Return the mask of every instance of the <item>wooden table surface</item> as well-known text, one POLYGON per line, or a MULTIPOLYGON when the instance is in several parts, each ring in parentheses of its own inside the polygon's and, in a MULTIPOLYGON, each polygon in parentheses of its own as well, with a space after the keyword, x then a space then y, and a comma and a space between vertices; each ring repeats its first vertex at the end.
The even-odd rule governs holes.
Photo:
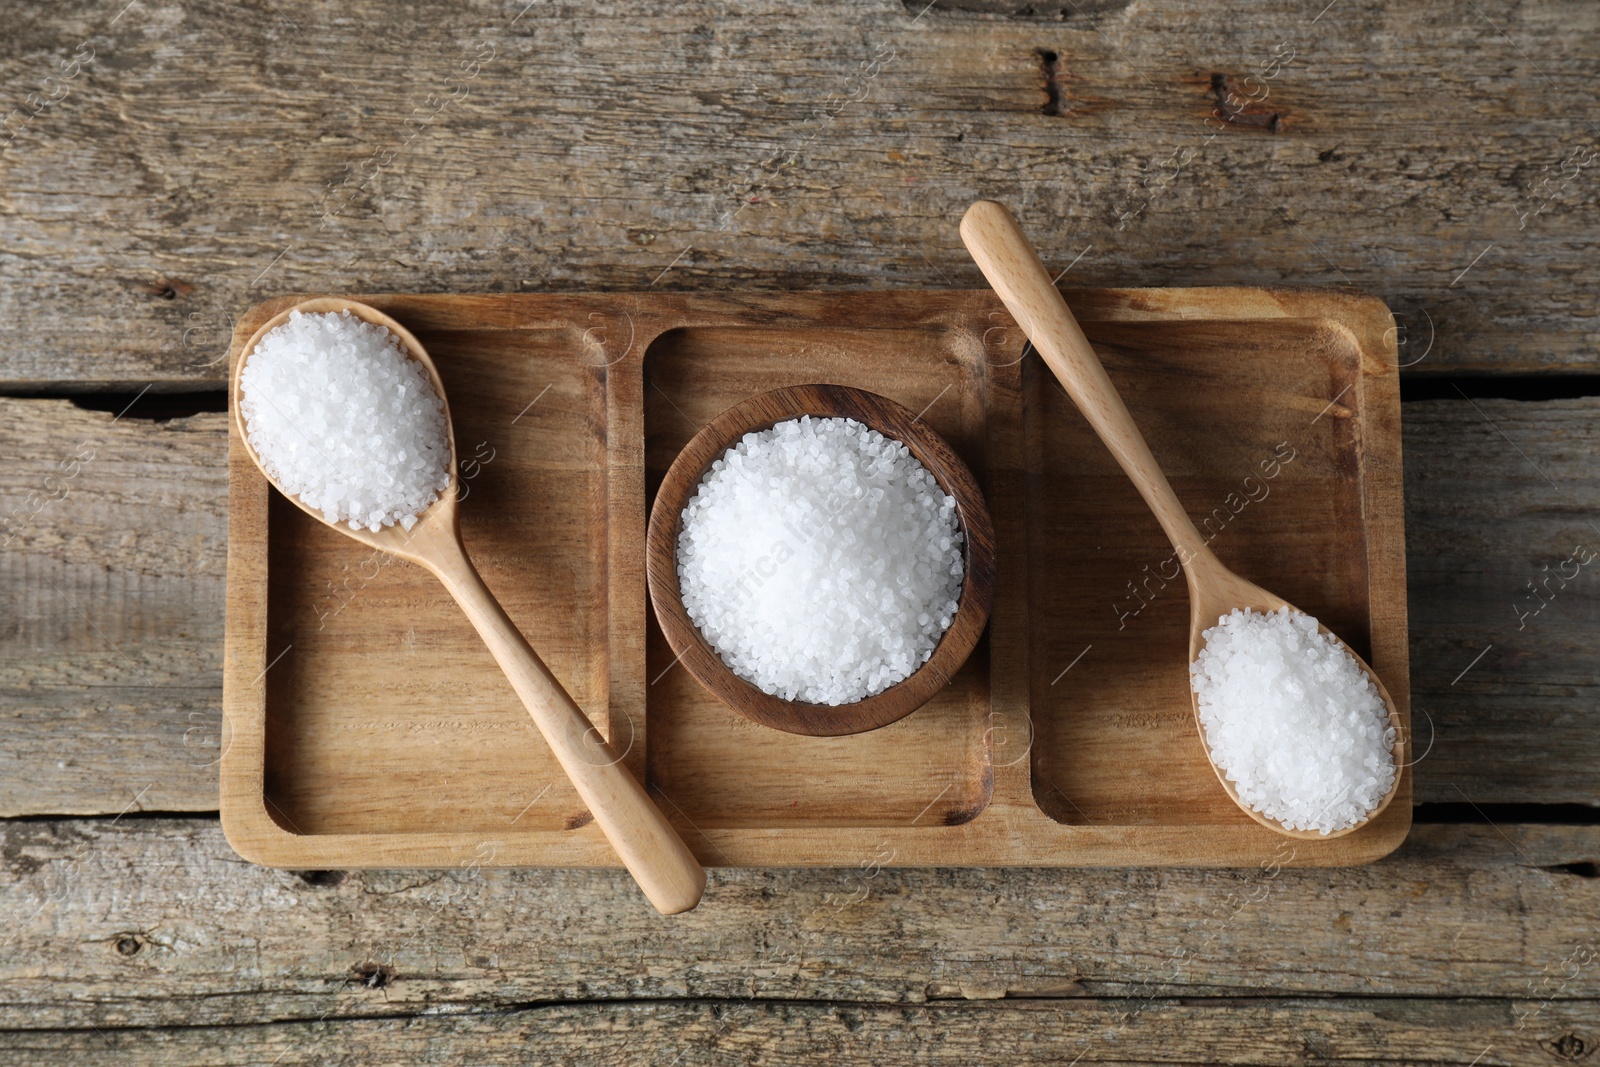
POLYGON ((1600 722, 1594 661, 1600 637, 1600 388, 1595 291, 1600 280, 1600 8, 1586 0, 1263 0, 1246 8, 1190 0, 883 0, 644 3, 621 9, 525 0, 445 4, 72 0, 0 11, 0 591, 0 1063, 704 1063, 1251 1062, 1600 1063, 1600 722), (670 922, 655 915, 622 872, 500 871, 285 872, 245 864, 226 845, 215 814, 226 544, 224 355, 232 320, 260 298, 287 292, 976 287, 983 283, 956 235, 961 210, 980 195, 1011 203, 1066 286, 1250 284, 1358 287, 1387 299, 1402 331, 1404 446, 1417 792, 1414 833, 1397 854, 1371 867, 1340 870, 715 870, 702 908, 670 922))

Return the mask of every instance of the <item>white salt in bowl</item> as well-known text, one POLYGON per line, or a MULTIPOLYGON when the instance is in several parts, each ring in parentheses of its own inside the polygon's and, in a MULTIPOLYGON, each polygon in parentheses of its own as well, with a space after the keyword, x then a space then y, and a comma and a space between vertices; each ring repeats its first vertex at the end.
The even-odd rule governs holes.
POLYGON ((654 498, 647 536, 647 578, 656 618, 675 656, 697 681, 731 709, 753 721, 787 732, 815 736, 839 736, 877 729, 904 718, 931 699, 966 662, 986 626, 995 584, 995 550, 992 523, 976 479, 950 446, 910 410, 877 394, 843 386, 821 384, 791 387, 757 395, 729 408, 699 431, 674 460, 654 498), (729 668, 692 620, 683 602, 679 576, 678 544, 683 512, 710 467, 744 436, 807 415, 816 418, 850 418, 904 445, 954 501, 962 542, 963 575, 956 610, 928 660, 906 678, 879 693, 851 703, 830 705, 790 700, 764 692, 729 668))

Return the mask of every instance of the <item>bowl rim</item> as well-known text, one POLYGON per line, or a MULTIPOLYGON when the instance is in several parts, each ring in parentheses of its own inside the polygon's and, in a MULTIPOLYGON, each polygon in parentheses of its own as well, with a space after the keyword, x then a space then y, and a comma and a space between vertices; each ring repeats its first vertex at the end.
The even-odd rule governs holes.
POLYGON ((848 386, 821 383, 786 387, 753 395, 728 407, 698 431, 677 454, 657 490, 650 510, 646 540, 647 586, 656 619, 674 654, 696 681, 734 711, 752 721, 790 733, 812 736, 840 736, 878 729, 908 716, 944 687, 969 658, 987 623, 994 595, 996 556, 992 521, 981 489, 967 466, 943 438, 907 408, 879 394, 848 386), (852 418, 900 442, 931 472, 943 491, 955 499, 963 541, 965 568, 956 615, 928 660, 904 680, 878 694, 850 704, 826 705, 791 701, 765 693, 729 669, 689 617, 681 601, 677 572, 677 544, 682 511, 712 464, 744 435, 803 416, 852 418))

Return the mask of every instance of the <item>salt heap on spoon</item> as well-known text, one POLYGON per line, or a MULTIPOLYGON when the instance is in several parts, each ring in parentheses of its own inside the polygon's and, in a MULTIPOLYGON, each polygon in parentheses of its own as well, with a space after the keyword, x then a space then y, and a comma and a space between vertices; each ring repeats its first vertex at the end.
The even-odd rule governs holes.
POLYGON ((1349 828, 1367 818, 1389 792, 1397 772, 1393 755, 1395 733, 1380 691, 1358 661, 1310 616, 1286 607, 1271 613, 1235 609, 1202 634, 1205 645, 1190 667, 1200 720, 1213 762, 1235 786, 1240 802, 1291 830, 1330 833, 1349 828))
POLYGON ((268 476, 284 491, 323 513, 329 522, 375 531, 397 523, 409 531, 418 517, 450 484, 450 445, 446 412, 423 365, 408 357, 395 335, 346 311, 308 314, 295 310, 286 322, 267 333, 247 356, 239 377, 240 407, 247 437, 268 476))

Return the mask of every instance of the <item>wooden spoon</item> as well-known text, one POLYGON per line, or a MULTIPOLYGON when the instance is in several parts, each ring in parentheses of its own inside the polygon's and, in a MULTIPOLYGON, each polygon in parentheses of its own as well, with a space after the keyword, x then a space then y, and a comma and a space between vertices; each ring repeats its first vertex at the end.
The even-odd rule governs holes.
MULTIPOLYGON (((1134 484, 1168 536, 1185 571, 1191 605, 1189 656, 1192 663, 1206 644, 1202 633, 1235 608, 1267 613, 1293 605, 1230 571, 1220 562, 1187 515, 1103 367, 1039 257, 1010 212, 996 201, 977 201, 967 210, 960 225, 961 236, 983 274, 1043 359, 1134 484)), ((1394 731, 1395 782, 1374 810, 1358 824, 1329 834, 1290 829, 1241 803, 1234 786, 1212 760, 1213 769, 1227 794, 1255 821, 1290 837, 1322 840, 1351 832, 1383 812, 1398 791, 1405 762, 1405 736, 1400 715, 1382 682, 1361 657, 1351 652, 1383 697, 1394 731)), ((1208 759, 1212 758, 1199 717, 1198 698, 1189 686, 1195 718, 1208 759)))
MULTIPOLYGON (((422 565, 442 581, 484 640, 595 820, 652 904, 665 915, 693 909, 702 897, 706 874, 669 822, 514 625, 472 565, 461 539, 457 496, 458 476, 453 435, 446 403, 446 423, 451 443, 449 487, 420 515, 410 532, 397 525, 375 531, 329 522, 334 529, 369 546, 422 565)), ((368 322, 386 327, 425 369, 441 401, 446 397, 438 372, 422 345, 401 324, 370 306, 346 299, 320 298, 305 301, 267 321, 243 348, 230 377, 230 406, 240 440, 252 461, 266 473, 248 437, 240 406, 240 372, 265 334, 288 320, 291 311, 310 313, 347 311, 368 322)), ((321 512, 286 493, 289 500, 317 519, 328 523, 321 512)))

